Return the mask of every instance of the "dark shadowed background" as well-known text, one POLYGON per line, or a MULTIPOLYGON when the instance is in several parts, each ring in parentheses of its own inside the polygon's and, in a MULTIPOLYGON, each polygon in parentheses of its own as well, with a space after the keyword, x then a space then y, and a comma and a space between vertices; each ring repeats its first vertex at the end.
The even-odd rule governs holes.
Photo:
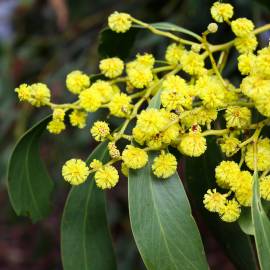
MULTIPOLYGON (((45 220, 34 225, 28 219, 16 216, 9 202, 6 187, 6 175, 8 159, 16 141, 31 125, 49 113, 45 108, 36 109, 26 104, 19 103, 14 91, 15 86, 23 82, 31 83, 40 81, 48 83, 52 92, 53 100, 60 103, 68 101, 70 97, 65 88, 64 83, 66 74, 75 69, 80 69, 90 74, 97 73, 99 57, 97 52, 99 31, 106 25, 107 16, 115 10, 127 12, 140 19, 149 22, 169 21, 190 29, 198 33, 204 31, 211 20, 209 9, 213 1, 207 0, 127 0, 123 1, 117 0, 50 0, 46 1, 36 0, 0 0, 0 163, 0 270, 51 270, 62 269, 60 255, 59 238, 61 214, 67 193, 70 187, 62 181, 61 168, 64 161, 75 156, 86 158, 96 144, 91 140, 88 129, 80 130, 68 128, 65 132, 57 136, 46 133, 41 148, 42 156, 56 185, 54 196, 54 206, 52 214, 45 220)), ((107 192, 108 200, 108 213, 117 255, 119 270, 141 270, 145 269, 138 254, 132 236, 128 217, 127 194, 127 185, 126 180, 122 179, 117 187, 111 191, 107 192)), ((227 1, 234 5, 236 16, 246 16, 253 19, 257 27, 270 21, 270 4, 268 0, 255 1, 249 0, 227 1)), ((199 219, 199 223, 209 262, 211 269, 226 270, 235 269, 203 222, 199 219)), ((161 58, 168 43, 162 38, 143 33, 136 41, 132 52, 134 56, 136 51, 145 52, 152 52, 161 58)), ((225 27, 222 27, 211 42, 222 42, 227 41, 232 37, 225 27)), ((236 55, 231 55, 230 66, 225 70, 226 76, 236 81, 238 75, 235 71, 234 64, 236 60, 236 55)), ((268 43, 269 35, 263 34, 260 40, 262 44, 268 43)), ((88 128, 97 116, 93 114, 88 124, 88 128)))

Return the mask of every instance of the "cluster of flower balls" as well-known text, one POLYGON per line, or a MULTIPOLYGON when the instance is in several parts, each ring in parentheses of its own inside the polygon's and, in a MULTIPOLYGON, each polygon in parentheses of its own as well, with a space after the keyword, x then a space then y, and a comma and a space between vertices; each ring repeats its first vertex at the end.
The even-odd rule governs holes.
POLYGON ((226 22, 230 27, 237 38, 225 44, 213 45, 207 41, 207 36, 217 31, 218 27, 216 23, 211 23, 198 42, 181 39, 171 33, 159 30, 134 18, 130 14, 116 12, 109 16, 108 21, 109 28, 116 33, 126 33, 135 23, 142 26, 157 34, 171 37, 175 41, 167 46, 164 60, 157 60, 151 53, 137 54, 135 60, 125 63, 117 57, 107 58, 100 61, 100 71, 104 78, 92 82, 89 76, 80 71, 73 71, 66 76, 66 88, 73 94, 77 96, 77 100, 68 104, 55 104, 50 101, 51 96, 49 88, 44 83, 22 84, 16 89, 19 99, 37 107, 48 106, 53 110, 52 119, 46 128, 52 133, 58 134, 65 129, 64 115, 69 114, 70 125, 80 128, 86 127, 88 114, 102 108, 108 108, 108 115, 123 118, 123 123, 116 131, 110 131, 109 123, 97 120, 89 130, 96 142, 107 141, 111 160, 104 164, 99 160, 93 160, 89 166, 82 159, 70 159, 63 165, 62 172, 64 179, 73 185, 78 185, 86 181, 90 173, 94 173, 97 186, 103 189, 115 187, 119 179, 119 174, 113 164, 120 161, 122 174, 128 175, 128 169, 139 169, 147 165, 149 150, 158 152, 151 166, 153 172, 158 178, 167 179, 175 173, 177 168, 177 158, 167 150, 169 146, 177 149, 181 154, 192 157, 200 157, 207 149, 206 137, 212 135, 217 136, 222 152, 229 158, 241 150, 241 159, 239 164, 232 160, 223 161, 216 167, 216 182, 219 187, 228 191, 222 194, 215 189, 207 191, 204 197, 204 205, 209 211, 218 213, 223 221, 232 222, 238 219, 242 206, 250 206, 252 195, 252 175, 250 171, 254 171, 254 156, 253 139, 256 134, 258 138, 257 149, 257 168, 261 175, 260 186, 262 199, 270 200, 270 139, 258 136, 263 127, 269 124, 270 110, 270 46, 255 52, 258 44, 256 36, 262 29, 255 29, 253 22, 245 18, 231 19, 233 15, 233 8, 230 4, 215 2, 211 9, 211 15, 217 23, 226 22), (224 53, 233 47, 239 52, 238 69, 244 77, 241 84, 237 87, 222 77, 222 69, 226 63, 224 53), (257 123, 252 123, 252 115, 255 109, 261 114, 263 120, 257 123), (160 98, 161 108, 148 106, 152 97, 160 98), (128 143, 121 152, 117 145, 121 139, 128 143), (220 53, 219 62, 215 62, 214 53, 220 53), (220 129, 222 117, 227 125, 220 129), (207 59, 211 60, 211 68, 207 64, 207 59), (132 127, 132 131, 128 132, 126 127, 132 127), (247 169, 241 170, 244 163, 247 169))

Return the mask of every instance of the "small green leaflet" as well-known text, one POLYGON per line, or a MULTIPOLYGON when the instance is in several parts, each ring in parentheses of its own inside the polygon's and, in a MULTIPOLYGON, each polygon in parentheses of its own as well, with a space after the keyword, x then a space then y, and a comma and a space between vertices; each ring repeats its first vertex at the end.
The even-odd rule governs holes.
POLYGON ((35 222, 47 216, 51 209, 51 204, 50 199, 53 188, 53 183, 49 176, 45 167, 40 158, 39 147, 39 140, 47 125, 51 118, 51 115, 42 120, 30 129, 20 138, 13 151, 10 159, 8 171, 8 190, 11 203, 17 215, 28 216, 35 222))

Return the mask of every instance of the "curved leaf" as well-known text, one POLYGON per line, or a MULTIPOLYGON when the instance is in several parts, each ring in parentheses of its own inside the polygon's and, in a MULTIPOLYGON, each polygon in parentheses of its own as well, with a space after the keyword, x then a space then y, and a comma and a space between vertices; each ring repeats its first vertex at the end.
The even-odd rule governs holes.
POLYGON ((250 207, 242 207, 241 211, 241 215, 238 221, 238 223, 241 229, 245 234, 250 235, 254 235, 254 228, 252 220, 251 209, 250 207))
POLYGON ((50 197, 53 187, 53 183, 48 174, 40 158, 39 147, 39 141, 42 134, 51 118, 50 116, 42 120, 30 129, 20 138, 13 151, 10 159, 8 171, 8 190, 11 203, 17 215, 28 216, 35 222, 47 216, 51 209, 50 197))
POLYGON ((139 170, 130 170, 128 184, 129 206, 131 225, 135 240, 144 262, 147 268, 153 270, 182 270, 194 269, 203 270, 208 268, 204 252, 199 233, 194 220, 191 214, 191 209, 182 184, 177 174, 175 174, 167 180, 161 180, 155 177, 151 170, 151 165, 155 155, 156 154, 149 154, 149 161, 146 167, 139 170))
POLYGON ((256 245, 259 261, 261 268, 261 270, 265 270, 269 269, 270 257, 270 222, 263 208, 260 197, 259 185, 259 181, 257 172, 254 172, 253 179, 253 194, 252 205, 251 210, 255 233, 255 239, 256 245))
POLYGON ((209 138, 207 146, 207 152, 202 156, 198 158, 185 158, 186 179, 186 183, 189 191, 192 196, 192 201, 194 204, 196 209, 198 209, 204 221, 215 237, 224 249, 226 253, 233 263, 234 263, 238 270, 256 270, 256 261, 251 242, 250 237, 244 234, 237 223, 227 223, 223 222, 213 213, 208 212, 203 205, 203 196, 207 190, 207 189, 216 187, 215 178, 215 167, 221 162, 223 158, 214 138, 209 138))
POLYGON ((161 102, 160 96, 161 94, 161 90, 157 90, 159 91, 153 96, 148 105, 148 108, 160 108, 161 102))
MULTIPOLYGON (((99 269, 106 270, 116 270, 116 264, 110 233, 108 227, 106 215, 106 208, 105 193, 101 189, 97 188, 92 175, 84 184, 72 188, 67 199, 62 219, 61 230, 61 248, 63 265, 65 270, 74 270, 78 269, 83 270, 95 270, 99 269)), ((97 147, 92 153, 88 159, 88 164, 95 158, 106 162, 108 159, 107 143, 104 142, 97 147)))

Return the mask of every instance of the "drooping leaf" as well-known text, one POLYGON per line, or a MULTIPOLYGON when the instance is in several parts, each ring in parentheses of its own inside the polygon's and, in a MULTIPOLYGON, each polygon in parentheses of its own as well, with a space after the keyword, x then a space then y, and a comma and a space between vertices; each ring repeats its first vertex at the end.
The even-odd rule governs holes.
POLYGON ((99 43, 98 50, 100 57, 104 58, 117 56, 124 60, 125 59, 129 56, 135 40, 138 30, 137 28, 132 28, 128 31, 125 33, 116 33, 109 29, 110 28, 106 28, 101 31, 99 38, 99 43))
POLYGON ((183 186, 177 173, 168 179, 164 180, 159 179, 154 176, 151 169, 151 165, 156 154, 152 153, 149 156, 149 162, 144 168, 137 170, 130 170, 128 184, 129 206, 131 225, 135 241, 146 266, 150 270, 179 270, 198 269, 202 270, 208 268, 199 232, 191 213, 191 209, 183 186))
POLYGON ((241 215, 238 221, 238 223, 242 231, 248 235, 254 235, 254 228, 252 220, 251 209, 250 207, 242 207, 241 211, 241 215))
POLYGON ((221 221, 218 216, 213 213, 208 212, 203 205, 203 196, 209 188, 216 188, 214 168, 221 162, 223 158, 214 138, 209 138, 207 146, 207 152, 202 156, 198 158, 186 158, 185 161, 186 183, 195 209, 198 209, 204 221, 213 234, 225 251, 228 256, 237 268, 239 270, 256 270, 256 261, 251 242, 249 237, 242 232, 237 222, 233 223, 226 223, 221 221))
POLYGON ((47 125, 51 118, 50 116, 42 120, 30 129, 20 138, 13 151, 10 159, 8 171, 8 190, 11 203, 17 215, 28 216, 35 222, 47 216, 51 209, 50 195, 53 189, 53 183, 47 172, 47 171, 40 157, 39 148, 39 140, 47 125))
MULTIPOLYGON (((116 270, 116 263, 110 234, 107 223, 105 194, 103 190, 99 189, 96 185, 92 174, 85 183, 81 185, 72 188, 67 199, 62 219, 61 230, 61 245, 63 266, 65 270, 73 270, 77 269, 88 270, 95 270, 99 269, 106 270, 116 270)), ((95 158, 104 162, 108 161, 107 143, 105 142, 97 147, 92 153, 88 159, 87 163, 90 163, 95 158)))
POLYGON ((270 222, 263 208, 260 197, 258 172, 254 172, 253 179, 253 195, 251 212, 252 214, 252 220, 254 225, 255 235, 255 239, 258 257, 261 268, 261 270, 265 270, 269 269, 270 261, 270 222))

